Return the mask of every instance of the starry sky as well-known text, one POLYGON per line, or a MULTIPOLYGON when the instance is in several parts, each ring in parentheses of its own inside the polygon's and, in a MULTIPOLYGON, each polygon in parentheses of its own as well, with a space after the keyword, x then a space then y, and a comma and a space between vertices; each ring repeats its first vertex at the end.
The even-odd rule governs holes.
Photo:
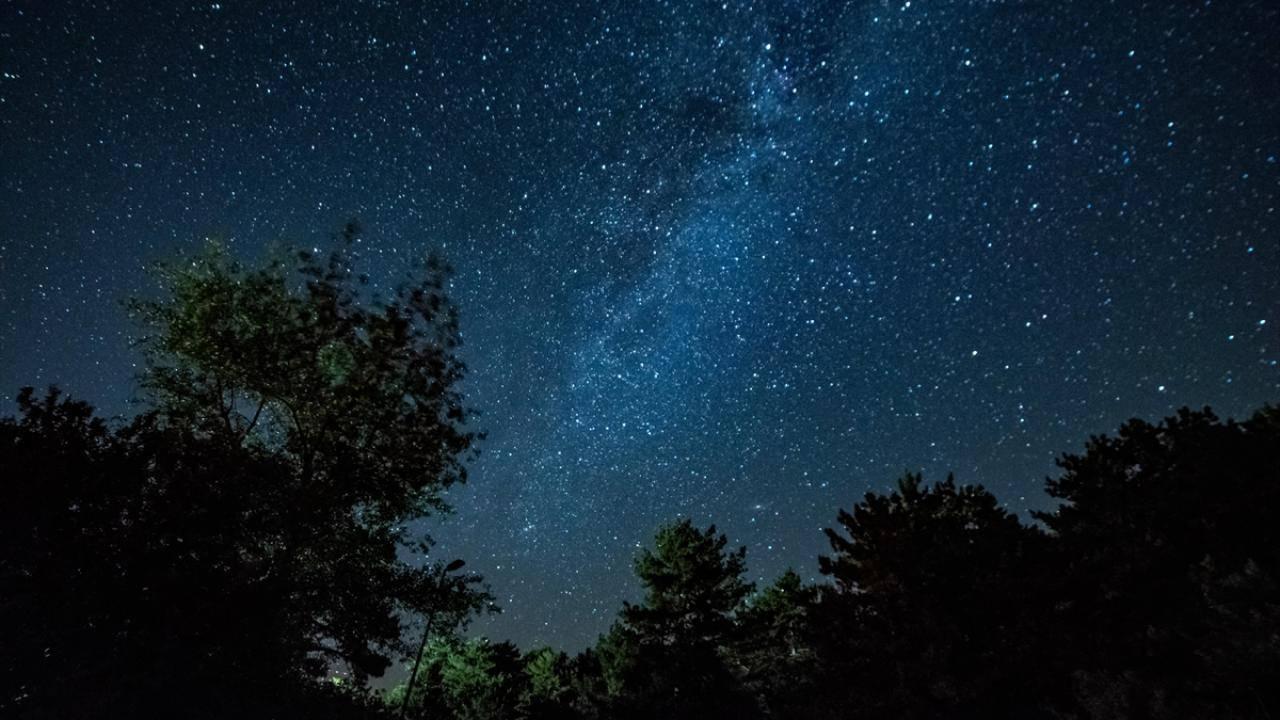
POLYGON ((850 1, 361 2, 78 2, 0 1, 0 385, 57 384, 113 414, 130 413, 137 363, 120 300, 153 287, 144 267, 220 236, 247 258, 277 242, 318 243, 350 216, 366 226, 360 262, 389 283, 429 249, 440 248, 458 269, 452 288, 463 314, 468 394, 488 435, 468 485, 451 493, 457 515, 429 524, 443 551, 485 574, 506 611, 478 628, 495 637, 578 650, 608 627, 624 598, 637 598, 630 560, 661 522, 681 516, 714 523, 748 549, 752 579, 766 581, 792 565, 811 578, 835 513, 909 469, 986 485, 1017 513, 1046 506, 1041 486, 1057 455, 1133 416, 1156 419, 1185 404, 1239 416, 1280 396, 1280 12, 1275 2, 850 1))

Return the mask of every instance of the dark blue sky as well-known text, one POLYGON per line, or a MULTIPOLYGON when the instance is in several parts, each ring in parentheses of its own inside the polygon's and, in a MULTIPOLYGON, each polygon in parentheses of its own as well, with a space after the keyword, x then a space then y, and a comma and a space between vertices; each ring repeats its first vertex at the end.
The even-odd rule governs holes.
POLYGON ((577 649, 605 630, 624 597, 635 597, 629 560, 658 524, 680 515, 716 524, 748 548, 753 578, 769 579, 790 564, 811 577, 834 513, 910 469, 987 485, 1018 512, 1045 506, 1041 486, 1055 456, 1133 416, 1155 419, 1186 403, 1239 416, 1280 394, 1280 8, 1271 2, 702 2, 398 3, 222 2, 0 2, 0 385, 57 384, 113 413, 127 413, 135 361, 119 300, 152 287, 143 268, 220 235, 249 258, 278 240, 314 243, 354 215, 367 227, 362 253, 370 272, 390 283, 411 259, 439 247, 459 269, 453 288, 464 315, 469 395, 490 435, 449 520, 431 524, 445 551, 487 575, 507 612, 481 628, 494 636, 577 649))

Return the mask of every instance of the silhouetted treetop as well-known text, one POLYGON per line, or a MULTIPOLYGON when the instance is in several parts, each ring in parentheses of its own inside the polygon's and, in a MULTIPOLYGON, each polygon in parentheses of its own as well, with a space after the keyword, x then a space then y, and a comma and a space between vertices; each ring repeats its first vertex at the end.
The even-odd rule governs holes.
POLYGON ((644 549, 635 564, 636 572, 646 591, 644 602, 639 605, 627 605, 622 612, 623 620, 632 627, 666 631, 697 629, 709 634, 716 633, 753 587, 740 578, 745 569, 745 547, 726 553, 727 537, 717 534, 714 524, 702 532, 687 519, 663 527, 656 533, 653 549, 644 549))
POLYGON ((835 553, 818 558, 821 572, 832 576, 840 590, 851 593, 908 591, 919 592, 946 592, 945 583, 955 578, 957 567, 1002 562, 1002 550, 1015 548, 1018 540, 1030 532, 1015 516, 1002 508, 995 497, 980 486, 957 486, 952 476, 930 487, 924 485, 922 475, 909 473, 899 480, 895 490, 886 495, 870 493, 850 511, 839 510, 837 520, 845 534, 829 528, 824 531, 835 553))
POLYGON ((359 714, 367 677, 379 675, 407 651, 403 632, 419 617, 430 616, 439 632, 450 632, 492 601, 478 577, 442 560, 424 561, 431 541, 415 522, 430 511, 447 510, 442 491, 462 478, 474 440, 458 386, 462 378, 456 312, 444 291, 449 268, 429 258, 418 280, 401 286, 387 303, 365 297, 352 270, 353 224, 337 237, 338 248, 323 258, 301 251, 248 267, 217 246, 162 269, 163 294, 130 306, 147 323, 145 387, 151 406, 127 423, 110 429, 86 405, 51 392, 41 400, 28 388, 18 398, 19 417, 0 421, 0 543, 0 623, 7 633, 0 643, 0 711, 15 710, 21 717, 312 716, 311 699, 337 692, 324 678, 345 677, 340 708, 359 714), (72 690, 47 681, 53 677, 70 678, 72 690))
POLYGON ((390 520, 446 508, 439 491, 466 477, 463 461, 477 436, 465 427, 468 415, 457 387, 466 369, 455 353, 460 345, 457 311, 445 292, 450 269, 435 255, 427 259, 421 279, 399 286, 388 303, 365 302, 360 291, 365 279, 354 274, 352 248, 359 231, 351 224, 338 237, 338 246, 324 257, 304 250, 271 259, 260 267, 246 267, 215 243, 193 259, 163 265, 159 273, 166 295, 159 301, 135 301, 130 305, 149 330, 141 340, 149 361, 142 382, 161 417, 225 442, 250 443, 287 452, 300 483, 326 485, 347 503, 390 520))
POLYGON ((745 547, 726 552, 727 538, 712 526, 700 531, 687 519, 665 525, 657 531, 652 548, 645 548, 634 564, 646 594, 641 604, 624 603, 619 622, 600 642, 598 650, 612 712, 621 717, 702 718, 714 710, 743 718, 750 704, 735 682, 724 655, 735 639, 734 614, 753 587, 741 578, 745 568, 745 547))
POLYGON ((1091 437, 1082 454, 1065 454, 1059 461, 1063 474, 1047 482, 1048 494, 1063 501, 1055 511, 1037 514, 1055 534, 1053 566, 1062 580, 1055 593, 1059 611, 1051 626, 1069 629, 1062 642, 1074 673, 1078 703, 1121 717, 1272 717, 1280 703, 1275 678, 1280 676, 1280 452, 1280 409, 1267 405, 1244 422, 1221 421, 1210 411, 1185 409, 1157 424, 1135 419, 1124 424, 1115 435, 1091 437))

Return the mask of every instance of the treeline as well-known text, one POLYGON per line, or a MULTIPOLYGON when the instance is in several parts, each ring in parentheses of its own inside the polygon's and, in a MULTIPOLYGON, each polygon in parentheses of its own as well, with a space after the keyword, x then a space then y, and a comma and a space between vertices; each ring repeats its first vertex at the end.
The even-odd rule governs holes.
POLYGON ((645 593, 593 647, 574 656, 464 637, 467 620, 494 607, 481 578, 431 554, 431 539, 413 531, 424 516, 450 511, 442 493, 461 480, 476 439, 462 396, 457 314, 447 295, 448 267, 434 258, 382 300, 353 268, 354 225, 347 227, 326 256, 297 251, 249 268, 219 249, 163 268, 160 299, 130 304, 142 331, 144 407, 129 421, 108 423, 81 401, 23 390, 15 417, 0 419, 0 716, 8 718, 617 718, 1271 718, 1280 706, 1280 410, 1267 406, 1242 423, 1187 409, 1157 425, 1134 420, 1060 461, 1062 472, 1046 486, 1057 508, 1024 523, 982 488, 906 475, 891 493, 873 493, 837 516, 817 585, 790 571, 762 590, 744 580, 746 555, 715 530, 680 521, 662 528, 635 562, 645 593), (397 663, 417 670, 390 692, 373 692, 368 682, 397 663))
MULTIPOLYGON (((623 606, 617 622, 595 647, 573 657, 545 649, 522 656, 512 645, 443 638, 435 644, 409 704, 414 718, 1270 718, 1280 709, 1280 411, 1268 406, 1243 423, 1221 422, 1209 412, 1183 411, 1157 425, 1131 420, 1113 437, 1094 437, 1080 455, 1065 455, 1047 491, 1060 503, 1054 512, 1037 514, 1038 524, 1023 524, 983 488, 946 481, 931 485, 908 473, 889 494, 870 493, 827 530, 832 552, 818 561, 829 582, 810 586, 790 570, 758 593, 743 579, 745 550, 729 551, 725 536, 683 521, 663 527, 634 566, 646 592, 642 603, 623 606)), ((390 695, 393 706, 403 701, 403 686, 390 695)))

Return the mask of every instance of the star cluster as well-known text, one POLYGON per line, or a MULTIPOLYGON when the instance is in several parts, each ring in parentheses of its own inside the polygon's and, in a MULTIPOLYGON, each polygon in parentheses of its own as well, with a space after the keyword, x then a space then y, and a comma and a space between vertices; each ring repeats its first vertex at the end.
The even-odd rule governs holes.
POLYGON ((1237 415, 1280 397, 1280 9, 1267 2, 762 2, 345 2, 320 11, 313 2, 100 2, 4 3, 0 15, 0 373, 4 386, 55 383, 113 413, 128 413, 137 360, 118 300, 150 289, 144 267, 220 235, 250 258, 277 240, 312 243, 353 215, 367 227, 361 262, 387 283, 425 251, 438 247, 458 269, 452 288, 463 312, 468 394, 489 436, 450 517, 429 523, 445 551, 487 575, 506 611, 480 628, 496 636, 575 649, 592 641, 634 590, 630 559, 659 523, 680 515, 715 523, 748 548, 753 577, 769 578, 791 564, 810 577, 834 513, 909 469, 987 485, 1018 513, 1045 506, 1040 486, 1056 455, 1132 416, 1156 418, 1186 403, 1237 415))

